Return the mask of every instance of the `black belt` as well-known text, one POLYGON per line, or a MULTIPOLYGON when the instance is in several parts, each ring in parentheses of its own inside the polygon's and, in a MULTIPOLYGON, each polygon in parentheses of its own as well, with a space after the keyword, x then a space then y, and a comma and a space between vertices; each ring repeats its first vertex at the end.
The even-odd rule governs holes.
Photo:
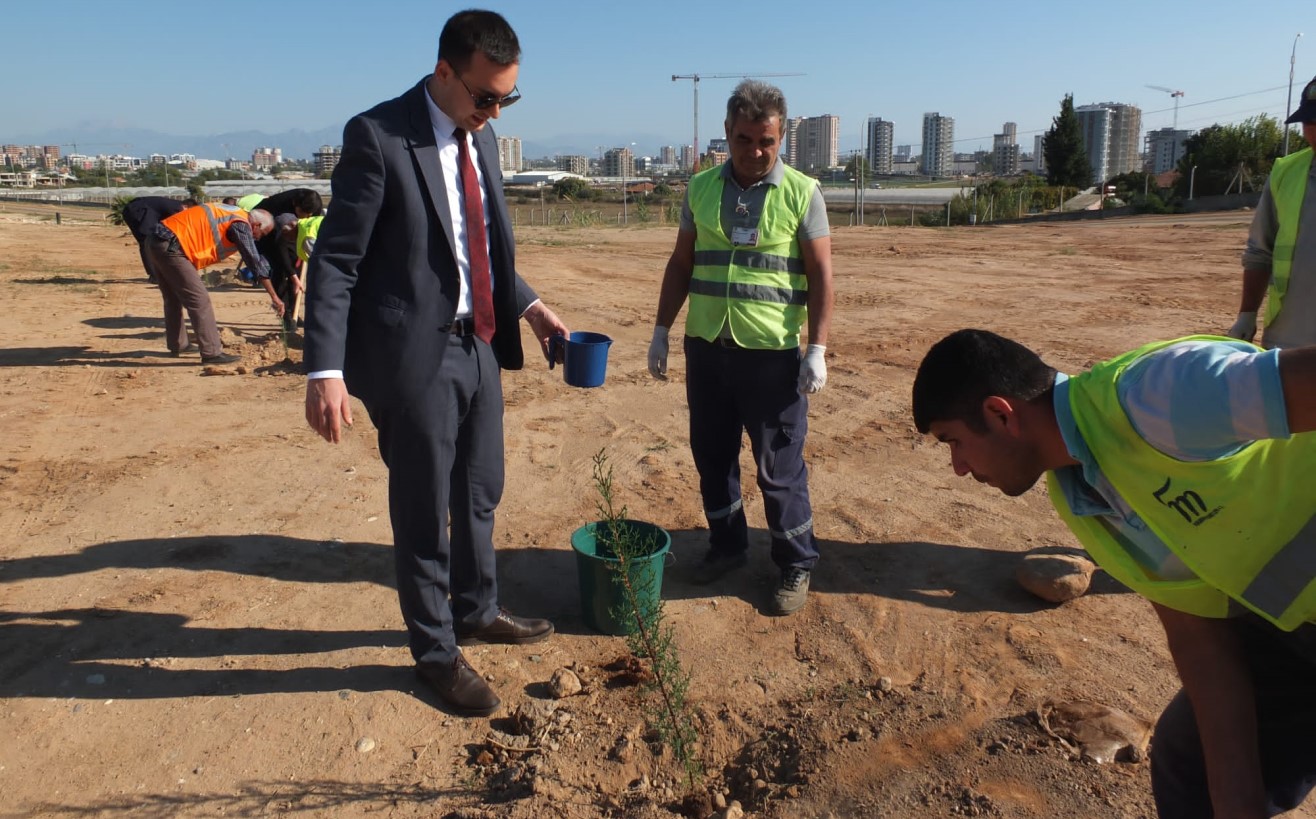
POLYGON ((463 337, 473 336, 475 333, 475 322, 472 316, 464 318, 455 319, 449 327, 447 331, 456 336, 463 337))

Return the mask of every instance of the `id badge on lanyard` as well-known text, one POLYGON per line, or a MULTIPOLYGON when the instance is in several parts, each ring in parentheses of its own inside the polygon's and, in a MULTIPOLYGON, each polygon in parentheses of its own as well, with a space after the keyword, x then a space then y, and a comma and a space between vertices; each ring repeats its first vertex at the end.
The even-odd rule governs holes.
POLYGON ((757 246, 759 239, 758 216, 751 214, 749 203, 737 195, 737 202, 732 221, 731 241, 734 246, 750 247, 757 246))

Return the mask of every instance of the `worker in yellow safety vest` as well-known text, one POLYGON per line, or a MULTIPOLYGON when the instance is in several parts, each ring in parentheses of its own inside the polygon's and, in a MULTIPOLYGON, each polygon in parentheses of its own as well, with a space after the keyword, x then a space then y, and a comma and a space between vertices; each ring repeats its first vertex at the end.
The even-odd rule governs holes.
POLYGON ((1316 696, 1316 490, 1316 347, 1265 350, 1241 340, 1205 335, 1149 344, 1071 377, 1057 372, 1025 346, 984 330, 959 330, 931 347, 920 366, 912 389, 915 426, 949 446, 953 469, 1014 497, 1026 493, 1045 474, 1049 497, 1061 518, 1102 569, 1153 603, 1184 687, 1160 716, 1152 744, 1150 778, 1161 819, 1213 816, 1266 816, 1298 806, 1316 783, 1316 696))

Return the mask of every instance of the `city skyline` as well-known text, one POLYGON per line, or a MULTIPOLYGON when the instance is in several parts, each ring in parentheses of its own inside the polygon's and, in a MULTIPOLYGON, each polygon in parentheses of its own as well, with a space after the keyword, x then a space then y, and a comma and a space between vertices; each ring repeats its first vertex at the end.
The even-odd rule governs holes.
MULTIPOLYGON (((800 28, 797 5, 767 1, 719 26, 681 23, 707 17, 707 8, 682 0, 654 10, 582 0, 569 21, 536 3, 491 4, 516 27, 524 49, 520 82, 525 98, 494 124, 499 135, 522 139, 527 159, 562 151, 595 156, 608 148, 635 143, 635 154, 656 156, 662 146, 691 143, 693 82, 672 75, 700 73, 700 149, 721 133, 722 106, 736 78, 711 78, 712 73, 761 72, 803 75, 765 78, 784 89, 791 117, 838 116, 840 154, 858 150, 870 116, 893 123, 893 143, 921 145, 922 114, 933 110, 955 120, 954 152, 990 150, 1002 122, 1015 122, 1022 151, 1031 151, 1032 136, 1049 128, 1064 95, 1073 93, 1076 106, 1112 100, 1141 108, 1143 132, 1171 126, 1178 101, 1178 128, 1190 130, 1264 114, 1284 118, 1290 55, 1300 22, 1250 32, 1245 53, 1225 2, 1145 4, 1112 0, 1099 13, 1032 2, 1012 5, 1008 14, 980 16, 971 3, 946 0, 929 4, 942 13, 913 15, 848 1, 829 7, 830 16, 800 28), (748 48, 731 60, 725 40, 733 34, 738 42, 774 44, 773 50, 748 48), (1148 86, 1184 90, 1179 98, 1148 86)), ((272 135, 293 129, 338 132, 348 117, 404 90, 433 67, 439 28, 452 9, 408 0, 392 3, 388 15, 358 15, 348 3, 326 0, 308 17, 289 15, 289 29, 270 23, 269 5, 237 0, 224 5, 224 19, 252 19, 252 26, 234 29, 190 7, 171 8, 166 16, 142 2, 121 3, 110 16, 90 0, 72 0, 54 17, 30 3, 13 7, 6 18, 14 29, 56 31, 54 43, 34 37, 8 44, 0 68, 9 79, 0 142, 24 143, 44 133, 103 130, 115 124, 185 138, 243 130, 272 135), (213 95, 195 93, 195 72, 157 68, 197 64, 198 39, 263 57, 244 69, 266 79, 271 88, 215 103, 213 95), (125 80, 120 93, 92 91, 86 77, 109 70, 125 80)), ((1296 45, 1295 84, 1299 90, 1316 70, 1315 34, 1296 45)), ((1303 21, 1306 4, 1279 0, 1268 21, 1303 21)), ((132 146, 139 153, 167 147, 132 146)))

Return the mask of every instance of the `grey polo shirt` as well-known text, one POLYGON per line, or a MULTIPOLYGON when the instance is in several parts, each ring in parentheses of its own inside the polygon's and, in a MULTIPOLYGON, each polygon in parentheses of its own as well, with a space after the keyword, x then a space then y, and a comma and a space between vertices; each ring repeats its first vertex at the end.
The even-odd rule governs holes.
MULTIPOLYGON (((1289 280, 1281 312, 1273 323, 1263 328, 1263 345, 1268 348, 1286 348, 1316 344, 1316 160, 1309 171, 1300 217, 1289 280)), ((1273 263, 1273 250, 1279 227, 1279 220, 1269 183, 1264 189, 1253 218, 1242 259, 1243 269, 1271 271, 1273 263)))

